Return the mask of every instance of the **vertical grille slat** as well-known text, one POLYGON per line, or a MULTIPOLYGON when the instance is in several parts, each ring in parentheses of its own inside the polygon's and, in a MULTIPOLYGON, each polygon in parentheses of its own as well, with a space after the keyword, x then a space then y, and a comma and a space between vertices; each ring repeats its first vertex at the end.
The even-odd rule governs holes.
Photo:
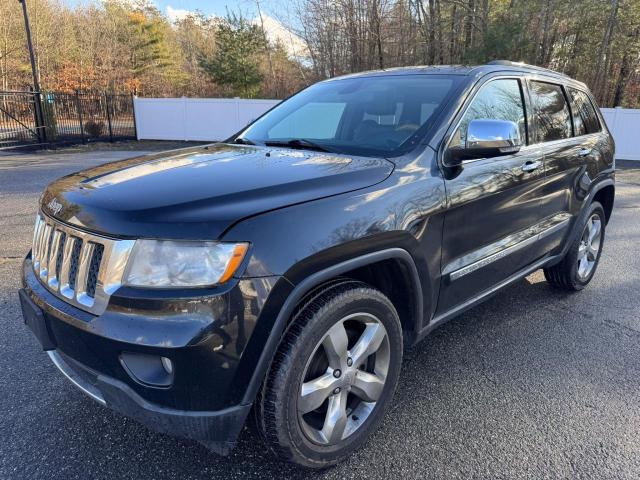
POLYGON ((42 251, 43 237, 45 226, 45 222, 40 222, 37 234, 36 246, 35 247, 35 252, 37 262, 35 264, 36 271, 39 275, 39 270, 41 266, 42 262, 42 251))
POLYGON ((78 241, 77 238, 71 236, 67 236, 64 247, 60 272, 60 293, 67 298, 74 298, 74 286, 70 281, 70 275, 72 259, 72 253, 75 249, 75 245, 78 241))
POLYGON ((64 255, 64 251, 66 238, 66 232, 61 231, 60 235, 60 239, 57 254, 55 266, 55 272, 56 278, 60 281, 61 276, 61 272, 64 255))
POLYGON ((100 244, 96 244, 91 261, 89 269, 87 283, 86 292, 89 297, 94 298, 97 285, 97 281, 103 254, 104 252, 104 246, 100 244))
POLYGON ((49 224, 45 224, 42 240, 41 251, 40 265, 40 269, 39 273, 41 278, 46 281, 47 277, 48 256, 50 250, 52 233, 53 227, 49 224))
POLYGON ((83 241, 80 238, 74 237, 73 249, 72 249, 70 257, 69 282, 70 287, 75 291, 77 288, 77 276, 79 264, 79 259, 83 241))
POLYGON ((32 259, 34 268, 39 268, 39 245, 40 235, 43 227, 43 223, 39 215, 36 220, 36 225, 34 231, 32 251, 32 259))
POLYGON ((54 288, 56 291, 58 288, 58 279, 56 275, 56 265, 58 257, 58 251, 60 244, 60 240, 61 232, 56 229, 51 236, 49 250, 47 266, 47 281, 50 287, 54 288))
POLYGON ((45 287, 66 302, 95 314, 101 314, 106 308, 110 296, 120 285, 127 261, 135 240, 118 240, 91 234, 60 223, 40 213, 36 219, 33 237, 32 252, 32 265, 36 276, 45 287))
POLYGON ((76 284, 77 296, 77 301, 89 307, 93 304, 94 299, 87 294, 87 284, 90 266, 93 256, 94 256, 95 244, 91 242, 83 242, 82 248, 79 261, 76 284))

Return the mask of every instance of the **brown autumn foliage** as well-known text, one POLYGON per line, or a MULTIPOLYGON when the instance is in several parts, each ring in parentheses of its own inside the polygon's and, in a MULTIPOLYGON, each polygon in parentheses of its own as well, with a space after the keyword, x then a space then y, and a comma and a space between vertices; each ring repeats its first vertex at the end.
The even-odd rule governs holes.
MULTIPOLYGON (((142 0, 136 3, 113 0, 72 6, 59 0, 27 0, 42 89, 55 91, 100 90, 131 93, 146 96, 199 96, 203 97, 235 95, 235 91, 227 85, 217 84, 202 67, 205 62, 214 58, 219 47, 216 34, 222 24, 230 21, 195 14, 172 24, 154 5, 142 0)), ((27 90, 32 84, 32 80, 21 8, 17 0, 0 0, 0 90, 27 90)), ((257 96, 270 97, 285 95, 304 86, 301 71, 306 68, 287 56, 278 45, 261 41, 256 50, 262 81, 255 90, 257 96), (267 62, 268 55, 274 59, 271 65, 267 62)))

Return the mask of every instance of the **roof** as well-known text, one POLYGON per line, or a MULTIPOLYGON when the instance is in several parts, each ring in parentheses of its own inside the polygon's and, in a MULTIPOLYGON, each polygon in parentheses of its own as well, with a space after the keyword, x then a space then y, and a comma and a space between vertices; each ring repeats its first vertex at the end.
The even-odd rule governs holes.
POLYGON ((541 67, 522 63, 503 60, 496 60, 483 65, 449 65, 427 66, 416 66, 398 67, 378 70, 366 71, 347 75, 335 78, 351 78, 377 76, 382 76, 392 74, 436 74, 449 75, 482 76, 486 74, 497 72, 520 72, 554 77, 565 82, 569 82, 581 84, 581 82, 574 80, 562 73, 541 67))

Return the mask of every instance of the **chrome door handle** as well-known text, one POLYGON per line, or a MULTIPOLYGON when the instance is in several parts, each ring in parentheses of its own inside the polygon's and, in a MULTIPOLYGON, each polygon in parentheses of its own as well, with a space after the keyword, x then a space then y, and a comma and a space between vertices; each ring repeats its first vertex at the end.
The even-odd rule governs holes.
POLYGON ((580 157, 584 157, 589 155, 593 149, 584 147, 582 148, 581 148, 578 154, 580 157))
POLYGON ((542 166, 542 162, 540 161, 529 161, 522 165, 521 169, 525 172, 530 172, 535 170, 542 166))

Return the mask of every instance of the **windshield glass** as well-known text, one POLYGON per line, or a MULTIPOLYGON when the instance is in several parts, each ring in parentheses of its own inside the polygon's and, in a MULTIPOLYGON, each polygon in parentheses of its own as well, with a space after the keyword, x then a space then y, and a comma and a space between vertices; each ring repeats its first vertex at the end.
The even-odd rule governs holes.
POLYGON ((296 148, 325 149, 329 151, 360 155, 394 156, 403 152, 406 146, 413 146, 413 141, 424 134, 449 93, 456 83, 456 76, 430 75, 387 76, 348 78, 319 83, 306 89, 282 103, 239 134, 236 140, 259 144, 286 145, 296 148))

